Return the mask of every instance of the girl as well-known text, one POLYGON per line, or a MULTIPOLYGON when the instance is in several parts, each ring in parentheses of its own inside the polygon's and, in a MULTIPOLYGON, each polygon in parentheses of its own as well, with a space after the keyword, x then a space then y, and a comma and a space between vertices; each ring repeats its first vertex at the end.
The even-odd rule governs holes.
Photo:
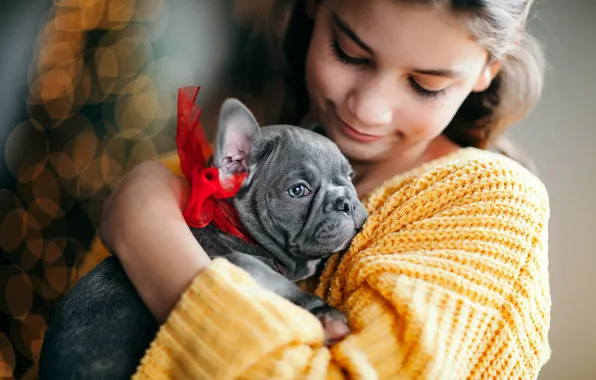
POLYGON ((186 227, 181 211, 189 194, 188 183, 173 173, 177 161, 170 161, 171 171, 159 162, 147 162, 131 170, 107 202, 100 233, 105 246, 118 255, 136 289, 163 326, 141 363, 136 378, 248 378, 297 379, 358 378, 379 379, 410 378, 454 379, 475 378, 536 378, 545 358, 551 306, 548 279, 547 234, 549 207, 547 192, 541 182, 518 163, 484 148, 504 130, 529 112, 538 99, 542 88, 543 56, 534 39, 524 29, 532 0, 272 0, 253 30, 248 59, 248 75, 242 82, 261 92, 254 100, 281 99, 278 103, 252 104, 251 109, 268 109, 260 117, 262 123, 319 123, 352 163, 356 173, 355 184, 371 216, 347 252, 331 257, 312 291, 347 314, 353 334, 329 349, 322 345, 322 328, 313 316, 259 286, 248 274, 223 259, 210 260, 186 227), (266 46, 266 65, 254 60, 261 56, 266 46))

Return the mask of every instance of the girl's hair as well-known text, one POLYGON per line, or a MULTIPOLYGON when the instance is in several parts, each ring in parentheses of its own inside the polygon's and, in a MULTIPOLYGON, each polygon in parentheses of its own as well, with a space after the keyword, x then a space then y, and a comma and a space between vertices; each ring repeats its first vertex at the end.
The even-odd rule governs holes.
MULTIPOLYGON (((487 50, 490 60, 503 60, 502 68, 486 91, 470 93, 443 134, 461 146, 472 146, 485 149, 491 148, 520 161, 527 166, 531 166, 502 134, 508 127, 525 116, 536 104, 542 91, 545 66, 544 54, 537 40, 526 31, 526 23, 533 0, 394 0, 406 3, 426 4, 443 7, 461 17, 478 43, 487 50)), ((313 28, 313 21, 307 16, 305 0, 267 0, 250 32, 246 34, 246 55, 238 67, 236 79, 246 85, 253 95, 259 96, 271 78, 277 78, 283 82, 285 101, 279 119, 271 122, 298 124, 308 109, 308 100, 305 82, 305 60, 313 28)))

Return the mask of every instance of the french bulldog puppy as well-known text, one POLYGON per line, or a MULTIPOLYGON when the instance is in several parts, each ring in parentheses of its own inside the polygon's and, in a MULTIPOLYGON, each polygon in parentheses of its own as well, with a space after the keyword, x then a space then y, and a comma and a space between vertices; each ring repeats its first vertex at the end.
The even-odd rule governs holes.
MULTIPOLYGON (((276 125, 260 128, 251 112, 239 100, 229 99, 222 104, 213 162, 223 180, 237 171, 246 171, 248 175, 239 191, 230 201, 238 213, 240 220, 258 246, 223 232, 211 224, 201 229, 191 228, 194 235, 210 257, 223 257, 247 271, 260 284, 317 316, 325 329, 326 344, 330 344, 349 333, 345 317, 341 312, 325 304, 322 299, 301 290, 294 282, 314 275, 327 256, 346 249, 367 218, 367 212, 359 200, 351 180, 351 167, 336 145, 324 136, 296 126, 276 125)), ((39 365, 40 379, 129 379, 159 328, 158 323, 143 303, 115 257, 110 257, 99 264, 78 282, 64 298, 53 315, 43 343, 39 365)))

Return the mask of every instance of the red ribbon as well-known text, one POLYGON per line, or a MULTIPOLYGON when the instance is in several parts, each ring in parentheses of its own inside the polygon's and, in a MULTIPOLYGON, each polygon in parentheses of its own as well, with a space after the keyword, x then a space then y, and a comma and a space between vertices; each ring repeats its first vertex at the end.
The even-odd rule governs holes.
POLYGON ((212 150, 205 136, 202 125, 199 120, 201 110, 194 103, 201 87, 183 87, 178 90, 178 114, 177 135, 176 139, 182 172, 191 183, 191 194, 183 212, 184 217, 188 225, 197 228, 202 228, 212 222, 223 231, 236 236, 252 244, 257 244, 248 234, 239 219, 236 210, 225 199, 233 197, 238 191, 246 177, 248 173, 238 173, 231 176, 222 183, 219 177, 219 170, 214 167, 206 167, 207 158, 212 154, 212 150))

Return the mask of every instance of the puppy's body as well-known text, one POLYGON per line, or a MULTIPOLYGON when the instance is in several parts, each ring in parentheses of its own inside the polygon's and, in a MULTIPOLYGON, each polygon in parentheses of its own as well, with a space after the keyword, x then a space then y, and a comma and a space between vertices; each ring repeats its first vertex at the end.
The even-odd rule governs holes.
MULTIPOLYGON (((293 282, 314 275, 319 264, 332 253, 345 249, 366 218, 366 211, 358 199, 350 180, 351 168, 335 144, 316 133, 296 127, 279 125, 259 128, 251 113, 236 100, 227 100, 222 107, 214 160, 223 182, 237 171, 246 171, 248 176, 240 190, 231 200, 243 225, 259 245, 254 245, 234 236, 228 235, 212 225, 191 231, 210 257, 223 257, 247 271, 261 285, 313 313, 322 321, 329 339, 334 339, 334 326, 345 323, 343 314, 325 304, 320 298, 303 291, 293 282)), ((40 360, 40 379, 129 379, 158 330, 158 324, 143 303, 115 257, 110 257, 98 265, 77 283, 65 297, 54 314, 44 340, 40 360)))

